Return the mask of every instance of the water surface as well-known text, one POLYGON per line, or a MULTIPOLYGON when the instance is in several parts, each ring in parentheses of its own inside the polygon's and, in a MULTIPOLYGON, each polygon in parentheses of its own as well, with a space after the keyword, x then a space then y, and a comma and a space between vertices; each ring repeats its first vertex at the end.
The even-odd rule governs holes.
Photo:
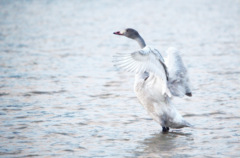
POLYGON ((236 0, 223 1, 202 0, 192 1, 188 0, 174 1, 158 0, 142 1, 112 1, 108 0, 92 1, 83 0, 79 1, 53 1, 49 0, 37 1, 10 1, 0 0, 0 7, 0 157, 124 157, 240 157, 240 151, 240 28, 240 2, 236 0), (123 52, 130 53, 138 49, 137 43, 126 38, 114 36, 112 32, 117 31, 126 27, 131 27, 137 29, 145 39, 146 43, 156 48, 165 55, 164 51, 170 46, 178 47, 182 52, 183 59, 189 69, 190 76, 193 87, 193 98, 174 99, 174 103, 186 120, 195 126, 194 128, 186 128, 179 130, 172 130, 167 134, 161 134, 161 127, 150 118, 138 102, 133 92, 134 75, 116 70, 112 63, 112 56, 116 53, 123 52))

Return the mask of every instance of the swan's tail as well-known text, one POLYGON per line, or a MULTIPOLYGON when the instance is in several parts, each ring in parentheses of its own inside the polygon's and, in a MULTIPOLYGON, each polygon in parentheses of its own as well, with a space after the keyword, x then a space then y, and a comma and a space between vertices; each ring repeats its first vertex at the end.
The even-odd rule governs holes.
POLYGON ((185 121, 181 123, 174 123, 170 126, 168 127, 172 128, 176 128, 177 129, 187 127, 193 127, 193 125, 192 125, 186 121, 185 121))
POLYGON ((178 122, 174 122, 169 126, 172 128, 178 128, 191 127, 195 127, 193 125, 186 121, 187 120, 182 119, 179 123, 179 120, 178 122))
POLYGON ((183 121, 183 125, 184 123, 185 127, 195 127, 193 125, 188 122, 184 120, 183 121))

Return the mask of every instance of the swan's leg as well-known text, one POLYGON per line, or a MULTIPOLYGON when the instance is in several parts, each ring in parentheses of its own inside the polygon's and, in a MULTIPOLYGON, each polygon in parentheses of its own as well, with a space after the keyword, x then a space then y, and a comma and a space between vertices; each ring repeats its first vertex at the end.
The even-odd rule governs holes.
POLYGON ((168 132, 169 131, 169 127, 162 127, 162 132, 168 132))

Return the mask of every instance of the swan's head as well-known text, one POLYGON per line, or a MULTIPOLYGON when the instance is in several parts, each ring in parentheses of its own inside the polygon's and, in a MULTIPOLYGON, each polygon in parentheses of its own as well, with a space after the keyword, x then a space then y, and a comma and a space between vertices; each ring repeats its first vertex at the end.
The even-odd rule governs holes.
POLYGON ((135 30, 131 28, 127 28, 127 29, 120 31, 115 32, 112 34, 125 36, 132 39, 135 39, 139 37, 139 33, 135 30))

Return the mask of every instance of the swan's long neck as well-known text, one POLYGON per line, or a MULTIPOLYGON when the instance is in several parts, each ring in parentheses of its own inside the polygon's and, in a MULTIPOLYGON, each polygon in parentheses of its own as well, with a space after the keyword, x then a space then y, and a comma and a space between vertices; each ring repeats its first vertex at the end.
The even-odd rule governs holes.
POLYGON ((141 36, 139 35, 135 40, 137 41, 141 48, 144 48, 146 46, 145 42, 141 36))

